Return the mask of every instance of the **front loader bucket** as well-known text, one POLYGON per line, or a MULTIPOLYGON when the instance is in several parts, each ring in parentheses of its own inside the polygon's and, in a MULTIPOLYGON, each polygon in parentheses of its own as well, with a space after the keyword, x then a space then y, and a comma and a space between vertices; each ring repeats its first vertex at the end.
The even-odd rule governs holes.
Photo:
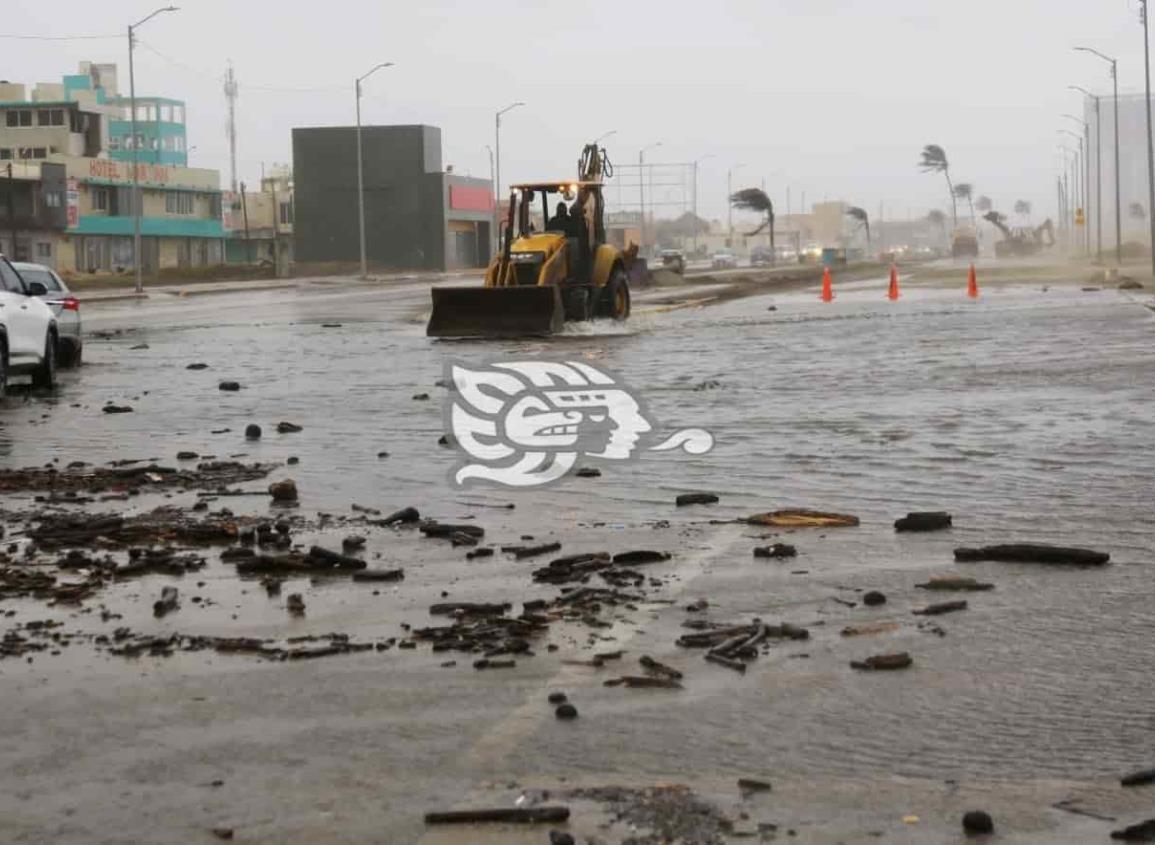
POLYGON ((509 286, 505 287, 432 287, 433 310, 426 331, 427 336, 448 338, 545 336, 562 330, 564 315, 559 289, 555 286, 509 286))

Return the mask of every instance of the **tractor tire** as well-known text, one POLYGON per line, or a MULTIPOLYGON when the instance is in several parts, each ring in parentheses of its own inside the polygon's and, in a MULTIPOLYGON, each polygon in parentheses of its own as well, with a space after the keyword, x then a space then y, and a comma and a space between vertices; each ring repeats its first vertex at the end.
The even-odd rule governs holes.
POLYGON ((628 278, 623 270, 619 268, 614 270, 602 293, 599 312, 601 316, 607 317, 619 321, 625 321, 630 316, 631 303, 628 278))
POLYGON ((32 378, 32 386, 36 389, 52 390, 56 383, 57 357, 57 337, 51 330, 46 336, 45 349, 41 363, 34 372, 32 378))

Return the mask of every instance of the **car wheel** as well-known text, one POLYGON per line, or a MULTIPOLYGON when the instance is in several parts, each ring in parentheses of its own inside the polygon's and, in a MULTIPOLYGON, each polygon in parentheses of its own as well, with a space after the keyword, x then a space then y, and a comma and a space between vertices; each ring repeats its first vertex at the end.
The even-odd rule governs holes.
POLYGON ((604 315, 620 321, 629 318, 631 301, 627 277, 622 269, 616 269, 612 275, 603 292, 603 311, 604 315))
POLYGON ((58 365, 62 367, 76 367, 81 364, 82 350, 82 344, 79 342, 61 341, 58 344, 59 350, 58 365))
POLYGON ((46 339, 45 348, 40 365, 33 374, 32 384, 34 388, 50 390, 55 387, 57 362, 57 341, 54 333, 49 332, 46 339))

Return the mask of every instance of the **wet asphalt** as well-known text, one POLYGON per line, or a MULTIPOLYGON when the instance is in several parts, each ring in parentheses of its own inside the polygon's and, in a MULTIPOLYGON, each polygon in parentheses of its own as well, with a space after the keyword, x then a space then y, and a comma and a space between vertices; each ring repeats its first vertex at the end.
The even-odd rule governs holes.
MULTIPOLYGON (((295 478, 304 514, 414 505, 431 518, 476 520, 492 543, 559 540, 565 553, 656 547, 675 557, 646 571, 661 582, 637 608, 612 610, 613 628, 553 625, 547 641, 559 646, 499 672, 473 670, 470 657, 397 650, 279 665, 211 652, 128 661, 75 646, 59 655, 1 662, 0 839, 17 843, 212 842, 211 828, 229 826, 246 842, 546 842, 545 831, 426 831, 422 813, 461 805, 508 804, 528 789, 685 782, 744 824, 772 823, 804 842, 956 842, 964 809, 990 809, 1004 842, 1102 842, 1118 824, 1055 808, 1058 802, 1130 823, 1150 807, 1150 792, 1119 789, 1118 776, 1153 764, 1151 609, 1154 316, 1134 294, 1024 281, 967 301, 960 286, 920 286, 915 270, 898 302, 886 302, 884 279, 841 284, 829 305, 811 288, 678 308, 640 293, 629 323, 580 325, 551 340, 446 343, 424 338, 428 285, 321 280, 255 293, 169 295, 88 307, 84 367, 64 374, 54 396, 9 396, 0 421, 0 459, 6 467, 137 458, 173 464, 177 450, 281 465, 269 479, 295 478), (661 431, 706 427, 718 444, 710 454, 657 453, 537 492, 449 486, 455 453, 441 444, 446 362, 476 364, 508 357, 568 357, 618 372, 644 398, 661 431), (675 646, 689 603, 704 598, 711 621, 782 620, 810 628, 810 641, 777 645, 740 675, 675 646), (953 547, 1020 540, 1082 545, 1111 552, 1109 568, 1077 569, 953 561, 953 547), (618 648, 630 666, 645 652, 686 672, 683 691, 608 689, 601 682, 621 672, 566 663, 618 648), (997 586, 970 597, 967 611, 922 622, 910 611, 937 599, 913 587, 933 575, 964 573, 997 586), (773 532, 732 520, 789 505, 858 514, 859 528, 773 532), (955 528, 942 534, 895 535, 891 522, 911 510, 950 510, 955 528), (915 665, 902 673, 854 673, 849 661, 889 651, 910 651, 915 665), (563 688, 582 713, 572 724, 555 721, 545 695, 563 688), (776 540, 796 544, 798 558, 756 561, 751 548, 776 540), (768 778, 773 792, 741 800, 736 777, 768 778), (718 505, 674 508, 678 492, 717 492, 718 505), (896 622, 881 634, 843 638, 846 625, 896 622), (882 608, 861 605, 868 588, 889 596, 882 608), (133 414, 103 415, 105 403, 131 404, 133 414), (301 433, 275 434, 281 419, 303 425, 301 433), (266 432, 258 443, 242 437, 253 421, 266 432), (242 383, 236 394, 217 390, 225 378, 242 383)), ((365 637, 402 636, 402 624, 429 625, 428 605, 439 600, 518 602, 557 594, 528 577, 541 560, 479 559, 406 530, 367 533, 373 565, 404 566, 407 580, 373 590, 345 581, 296 583, 309 606, 302 619, 214 558, 194 592, 206 601, 156 621, 149 611, 165 575, 111 586, 99 600, 141 631, 277 637, 339 632, 365 637)), ((52 618, 93 634, 112 624, 83 611, 10 601, 15 621, 52 618)), ((107 511, 193 504, 192 493, 92 506, 107 511)), ((619 842, 591 806, 570 829, 619 842)), ((235 512, 269 514, 266 498, 228 500, 235 512)), ((29 495, 14 495, 5 507, 33 508, 29 495)), ((339 544, 339 532, 301 538, 339 544)))

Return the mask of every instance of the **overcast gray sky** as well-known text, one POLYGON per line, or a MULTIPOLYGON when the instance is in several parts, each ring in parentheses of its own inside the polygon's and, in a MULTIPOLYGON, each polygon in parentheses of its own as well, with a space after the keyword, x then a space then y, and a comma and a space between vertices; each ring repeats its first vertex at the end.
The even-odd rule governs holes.
MULTIPOLYGON (((488 176, 494 110, 520 99, 528 105, 507 115, 502 136, 503 180, 571 174, 583 142, 614 129, 618 133, 606 142, 612 159, 636 162, 639 146, 662 141, 647 161, 685 161, 711 154, 700 169, 700 211, 705 216, 724 216, 727 167, 742 162, 734 188, 762 183, 783 212, 789 185, 796 211, 804 190, 809 202, 840 198, 893 217, 949 206, 942 179, 915 168, 923 143, 945 146, 957 181, 970 181, 1007 213, 1020 197, 1053 215, 1060 129, 1075 126, 1058 115, 1082 110, 1081 97, 1065 88, 1070 83, 1109 93, 1107 65, 1070 49, 1082 43, 1119 57, 1121 91, 1142 91, 1143 57, 1137 0, 719 0, 695 4, 644 0, 605 2, 430 0, 375 2, 364 0, 173 0, 182 10, 157 17, 141 29, 137 63, 138 92, 186 99, 193 164, 228 171, 222 74, 232 58, 240 85, 239 150, 241 177, 255 183, 262 163, 291 161, 291 127, 354 122, 353 78, 382 60, 397 62, 365 83, 364 123, 428 123, 443 128, 444 162, 473 175, 488 176)), ((118 35, 108 40, 52 41, 0 39, 0 78, 26 82, 55 81, 83 59, 118 62, 127 90, 126 26, 157 7, 150 1, 4 0, 0 32, 9 35, 118 35)))

